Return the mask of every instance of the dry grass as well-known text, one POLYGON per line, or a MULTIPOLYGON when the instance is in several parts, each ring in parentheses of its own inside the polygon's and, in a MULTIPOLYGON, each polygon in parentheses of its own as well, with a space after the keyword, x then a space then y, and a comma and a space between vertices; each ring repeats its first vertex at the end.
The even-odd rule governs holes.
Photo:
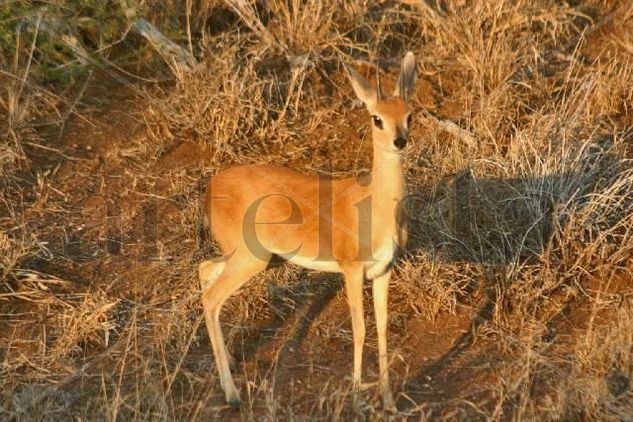
MULTIPOLYGON (((245 403, 238 411, 224 405, 198 301, 196 263, 215 252, 200 223, 199 196, 207 176, 236 163, 269 162, 336 176, 358 174, 371 166, 367 115, 354 101, 340 66, 343 59, 373 73, 371 61, 379 59, 387 85, 401 54, 409 48, 420 58, 413 143, 407 154, 406 175, 411 195, 406 204, 411 220, 411 245, 397 267, 390 296, 390 352, 400 418, 523 420, 626 420, 632 417, 633 171, 631 167, 633 79, 629 30, 633 12, 626 2, 522 2, 362 2, 272 1, 265 4, 206 2, 191 5, 188 36, 204 68, 168 84, 148 87, 140 98, 98 76, 74 104, 83 114, 65 121, 64 136, 48 135, 38 124, 69 105, 29 76, 29 62, 38 49, 27 43, 14 63, 1 63, 8 82, 0 98, 1 125, 0 294, 0 358, 0 415, 8 419, 328 419, 383 419, 374 384, 354 399, 351 393, 351 328, 340 278, 287 266, 265 272, 229 301, 223 313, 225 335, 245 403)), ((364 380, 376 381, 374 324, 369 317, 364 380)), ((179 3, 146 4, 148 16, 187 14, 179 3)))

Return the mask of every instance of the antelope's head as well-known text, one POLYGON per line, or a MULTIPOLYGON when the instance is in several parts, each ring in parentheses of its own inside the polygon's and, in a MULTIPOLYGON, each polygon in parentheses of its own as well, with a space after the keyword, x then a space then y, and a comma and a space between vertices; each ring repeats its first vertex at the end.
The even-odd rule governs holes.
POLYGON ((378 150, 396 153, 402 152, 407 144, 409 129, 411 124, 412 116, 409 106, 409 100, 414 88, 416 77, 416 68, 415 57, 412 52, 408 52, 402 61, 400 74, 394 91, 391 96, 385 96, 382 92, 379 73, 377 68, 377 82, 375 88, 362 76, 351 67, 346 66, 347 73, 356 95, 366 106, 371 115, 374 147, 378 150))

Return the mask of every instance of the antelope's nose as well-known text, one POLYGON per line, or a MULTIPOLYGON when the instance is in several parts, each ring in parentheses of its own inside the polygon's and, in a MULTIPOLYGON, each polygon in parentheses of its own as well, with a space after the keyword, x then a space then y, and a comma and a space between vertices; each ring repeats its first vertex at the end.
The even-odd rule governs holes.
POLYGON ((407 139, 403 137, 399 137, 395 139, 394 142, 395 147, 401 150, 405 147, 407 143, 407 139))

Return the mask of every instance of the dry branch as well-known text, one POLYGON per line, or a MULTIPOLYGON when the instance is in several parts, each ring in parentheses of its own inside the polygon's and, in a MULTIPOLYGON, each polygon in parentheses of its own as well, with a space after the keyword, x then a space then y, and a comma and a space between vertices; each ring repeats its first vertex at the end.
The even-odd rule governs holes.
POLYGON ((154 48, 176 73, 183 72, 190 72, 196 69, 198 64, 196 60, 187 50, 165 37, 160 31, 144 18, 140 18, 134 22, 132 28, 142 36, 147 39, 154 48))
POLYGON ((477 145, 477 141, 475 137, 468 131, 460 127, 452 121, 448 120, 442 120, 437 118, 427 111, 422 111, 426 118, 430 120, 443 130, 449 133, 464 142, 469 148, 473 148, 477 145))
POLYGON ((172 41, 165 36, 152 24, 144 18, 138 18, 134 7, 126 0, 119 0, 119 4, 128 20, 132 23, 132 29, 149 41, 153 48, 160 54, 163 59, 170 67, 174 73, 178 76, 183 72, 187 73, 195 70, 198 66, 197 60, 189 51, 172 41))

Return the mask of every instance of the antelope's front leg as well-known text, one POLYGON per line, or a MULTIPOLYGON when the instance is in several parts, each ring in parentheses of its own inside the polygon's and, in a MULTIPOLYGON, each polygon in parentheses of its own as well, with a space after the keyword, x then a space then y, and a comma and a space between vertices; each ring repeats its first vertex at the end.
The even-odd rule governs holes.
POLYGON ((363 293, 364 275, 362 267, 348 270, 344 272, 345 281, 345 285, 351 317, 354 352, 353 385, 355 391, 360 390, 361 384, 362 362, 362 358, 365 335, 365 327, 363 307, 363 293))
POLYGON ((390 387, 388 369, 388 358, 386 332, 387 328, 388 302, 388 291, 391 274, 391 270, 373 280, 373 297, 376 320, 379 354, 380 388, 383 400, 383 405, 386 410, 396 410, 395 405, 390 387))

